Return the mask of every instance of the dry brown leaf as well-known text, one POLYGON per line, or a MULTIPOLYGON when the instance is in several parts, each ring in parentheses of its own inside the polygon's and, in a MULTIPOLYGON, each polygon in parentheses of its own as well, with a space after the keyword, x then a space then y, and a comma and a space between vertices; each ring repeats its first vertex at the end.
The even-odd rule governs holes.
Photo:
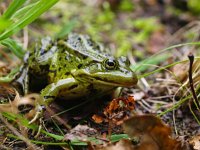
POLYGON ((173 72, 176 77, 177 78, 181 81, 186 80, 184 79, 188 78, 187 73, 188 75, 189 63, 181 63, 176 65, 175 65, 172 69, 173 72))
MULTIPOLYGON (((177 77, 179 81, 184 82, 188 79, 188 78, 189 62, 186 62, 182 63, 175 65, 172 69, 173 72, 176 77, 176 79, 177 77)), ((196 60, 193 64, 192 71, 193 69, 193 77, 194 83, 199 81, 200 75, 200 60, 196 60)))
POLYGON ((146 149, 146 147, 151 147, 154 148, 149 150, 151 150, 155 149, 156 150, 183 150, 186 148, 182 147, 182 146, 180 142, 175 140, 170 137, 171 135, 171 129, 167 126, 158 118, 152 115, 143 115, 139 116, 135 116, 125 121, 123 125, 124 130, 131 138, 138 137, 140 138, 140 142, 139 146, 136 147, 139 149, 146 149))
POLYGON ((200 150, 200 135, 195 135, 197 136, 193 136, 192 139, 189 140, 189 144, 191 144, 194 150, 200 150))
POLYGON ((70 133, 68 133, 64 136, 64 140, 66 141, 71 140, 78 140, 87 142, 88 141, 88 137, 94 136, 97 135, 97 131, 95 129, 91 128, 86 125, 77 125, 76 127, 70 130, 70 133))

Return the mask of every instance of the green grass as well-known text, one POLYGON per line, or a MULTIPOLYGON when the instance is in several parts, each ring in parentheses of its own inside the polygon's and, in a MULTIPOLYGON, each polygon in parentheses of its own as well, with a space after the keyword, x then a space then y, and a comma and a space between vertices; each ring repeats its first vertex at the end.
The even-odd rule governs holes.
MULTIPOLYGON (((30 140, 32 143, 46 145, 68 145, 68 143, 70 143, 70 145, 83 146, 85 146, 89 144, 86 142, 81 141, 77 139, 72 140, 69 142, 64 142, 63 143, 64 136, 53 134, 46 131, 42 129, 41 130, 41 134, 43 134, 47 137, 50 137, 57 141, 58 142, 49 142, 34 140, 30 140)), ((29 124, 29 121, 21 115, 9 113, 2 113, 2 115, 8 119, 10 121, 18 122, 20 125, 27 128, 37 132, 39 126, 35 124, 29 124)), ((127 134, 114 134, 109 137, 107 137, 107 140, 110 140, 112 142, 116 142, 122 139, 127 139, 129 138, 127 134)), ((99 139, 94 137, 88 137, 88 139, 87 140, 93 143, 99 144, 103 142, 99 139)), ((13 138, 17 140, 20 140, 20 138, 12 134, 8 133, 7 136, 8 137, 13 138)))
POLYGON ((25 52, 24 51, 21 45, 17 42, 9 38, 13 35, 35 20, 36 19, 42 14, 45 12, 55 4, 59 1, 57 0, 41 0, 34 2, 35 1, 30 1, 28 4, 26 0, 13 0, 10 4, 6 11, 4 12, 2 16, 0 16, 0 24, 4 24, 0 26, 0 44, 1 44, 7 47, 17 56, 21 59, 22 59, 25 52))

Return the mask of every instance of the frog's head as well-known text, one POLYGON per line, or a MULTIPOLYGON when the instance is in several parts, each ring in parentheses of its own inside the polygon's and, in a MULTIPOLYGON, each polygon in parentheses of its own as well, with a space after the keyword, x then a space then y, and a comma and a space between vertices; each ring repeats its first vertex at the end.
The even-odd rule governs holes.
POLYGON ((122 56, 122 57, 117 58, 111 57, 105 58, 104 60, 100 61, 92 61, 82 68, 73 72, 72 73, 73 76, 78 79, 93 83, 107 85, 114 86, 127 87, 135 85, 137 82, 137 77, 135 73, 130 69, 130 63, 128 59, 127 61, 127 58, 122 56))

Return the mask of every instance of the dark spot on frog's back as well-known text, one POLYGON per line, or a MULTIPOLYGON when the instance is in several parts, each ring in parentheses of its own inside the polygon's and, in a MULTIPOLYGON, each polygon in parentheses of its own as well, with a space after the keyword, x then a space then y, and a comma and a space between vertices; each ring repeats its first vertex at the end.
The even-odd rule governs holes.
POLYGON ((70 75, 70 72, 65 72, 66 77, 67 76, 70 75))
POLYGON ((32 61, 36 61, 35 56, 34 58, 33 56, 32 61))
POLYGON ((87 55, 83 55, 82 58, 83 59, 87 59, 89 57, 87 55))
POLYGON ((43 66, 39 66, 42 73, 43 72, 48 72, 49 70, 49 65, 45 65, 43 66))
POLYGON ((81 41, 81 38, 79 37, 76 39, 79 41, 81 41))
POLYGON ((82 64, 80 64, 76 67, 79 69, 84 65, 82 64))
POLYGON ((40 55, 43 55, 48 51, 43 48, 41 48, 40 51, 40 55))
POLYGON ((70 90, 74 89, 79 86, 78 85, 78 84, 76 84, 71 86, 67 89, 70 90))
POLYGON ((98 46, 97 44, 96 49, 98 49, 99 51, 100 47, 99 44, 98 46))
POLYGON ((66 50, 63 48, 61 52, 62 53, 64 53, 66 50))
POLYGON ((88 45, 92 47, 93 46, 93 42, 91 40, 87 40, 88 45))
POLYGON ((103 80, 99 77, 95 77, 95 79, 99 80, 103 80))

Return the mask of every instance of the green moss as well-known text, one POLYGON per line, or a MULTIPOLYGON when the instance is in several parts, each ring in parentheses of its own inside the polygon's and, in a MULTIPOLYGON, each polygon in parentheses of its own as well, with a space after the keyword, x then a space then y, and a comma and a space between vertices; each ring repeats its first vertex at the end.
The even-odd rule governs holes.
POLYGON ((193 13, 197 15, 200 13, 200 1, 198 0, 188 0, 188 7, 192 13, 193 13))
POLYGON ((133 11, 135 7, 134 8, 134 3, 132 1, 128 0, 122 0, 119 8, 120 11, 133 11))

